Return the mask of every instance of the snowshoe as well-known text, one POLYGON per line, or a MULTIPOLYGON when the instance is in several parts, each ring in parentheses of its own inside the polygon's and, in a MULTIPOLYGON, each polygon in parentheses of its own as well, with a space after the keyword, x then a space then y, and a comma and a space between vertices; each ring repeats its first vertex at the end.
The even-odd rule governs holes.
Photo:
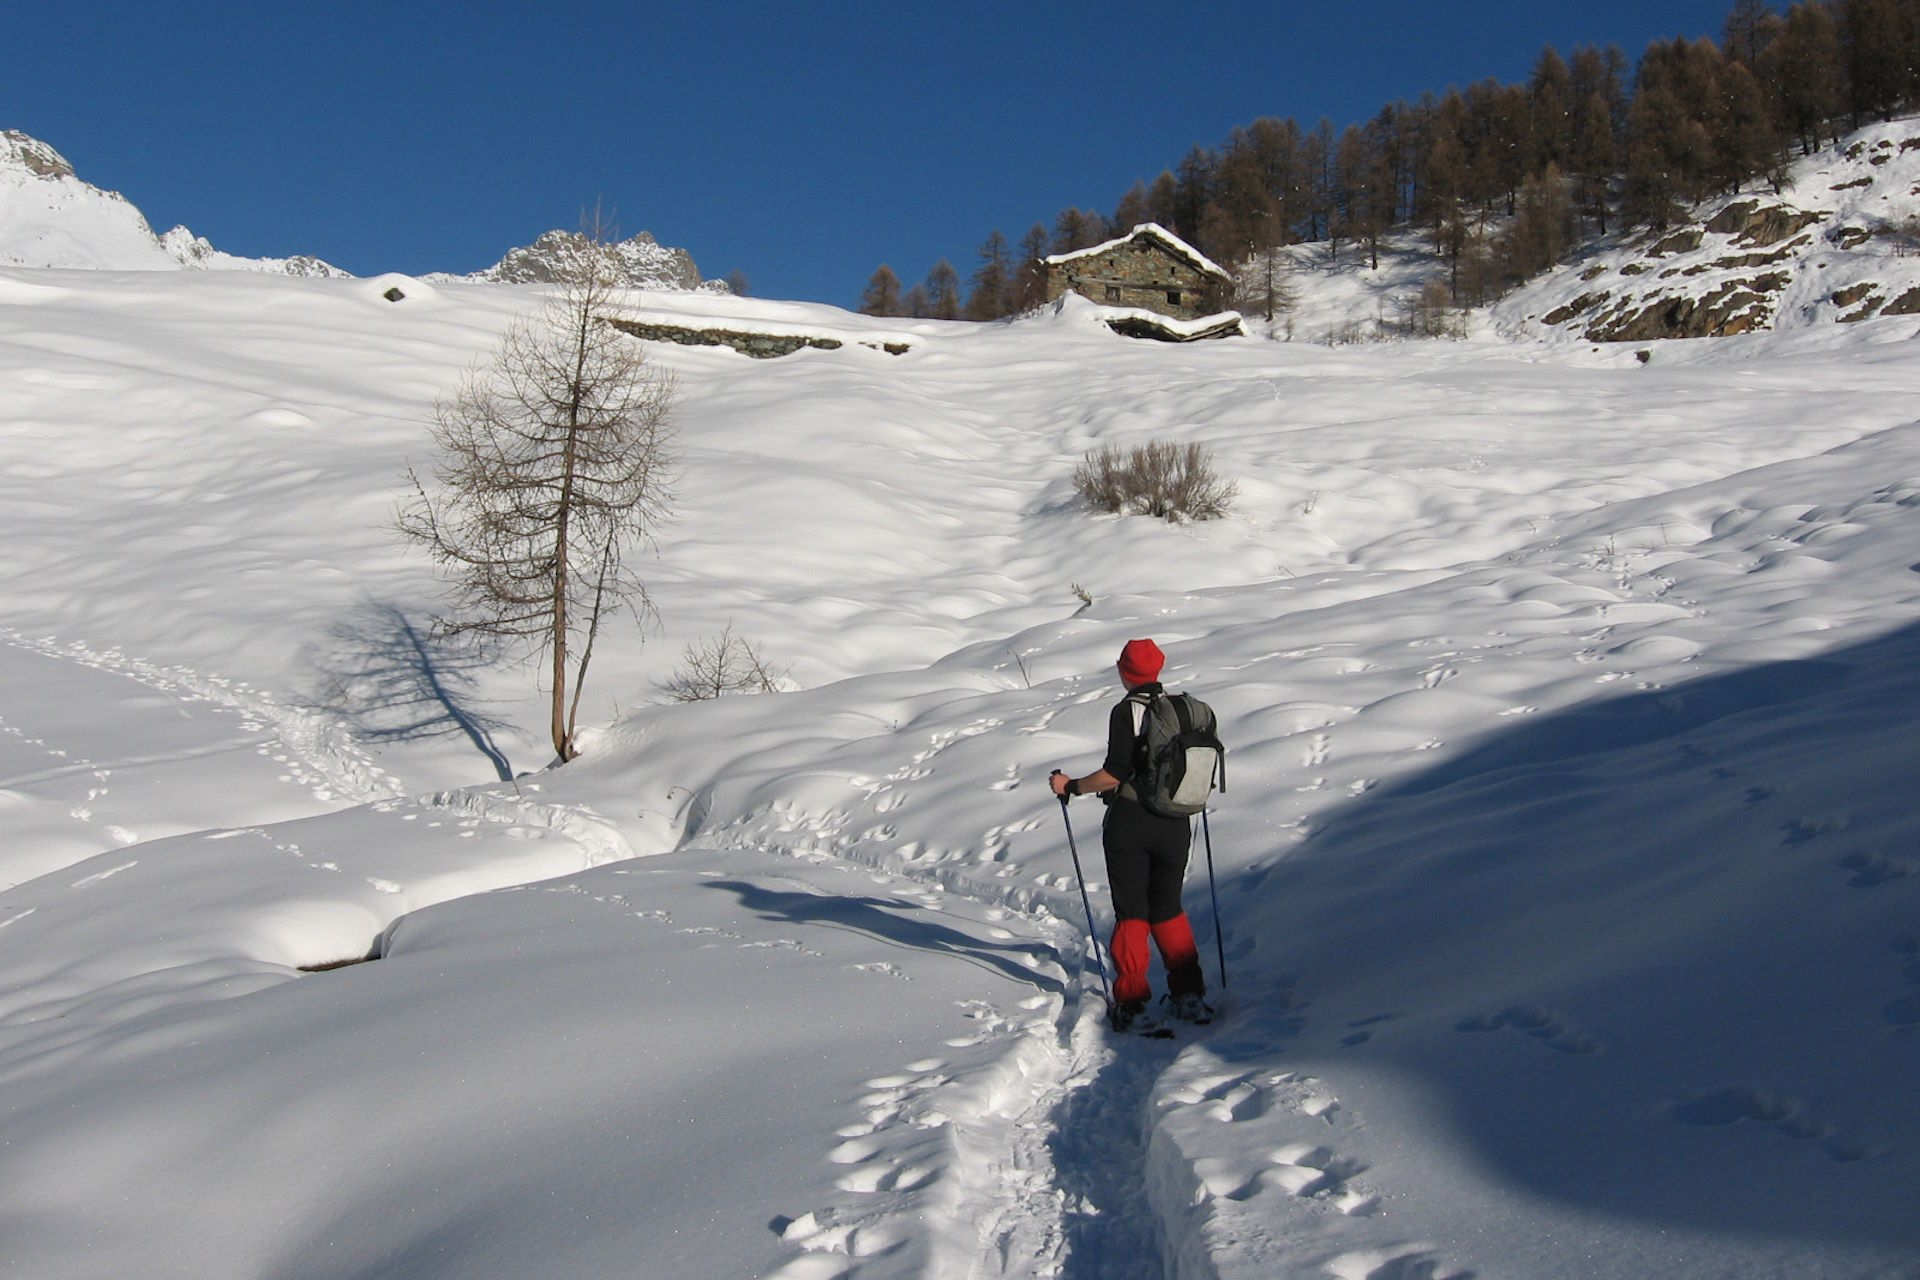
POLYGON ((1161 1039, 1172 1038, 1174 1032, 1148 1013, 1146 1001, 1130 1001, 1110 1003, 1108 1010, 1108 1021, 1114 1032, 1161 1039))
POLYGON ((1194 993, 1183 993, 1178 995, 1169 994, 1163 997, 1163 1001, 1174 1019, 1196 1025, 1209 1025, 1213 1020, 1214 1012, 1201 995, 1194 993))

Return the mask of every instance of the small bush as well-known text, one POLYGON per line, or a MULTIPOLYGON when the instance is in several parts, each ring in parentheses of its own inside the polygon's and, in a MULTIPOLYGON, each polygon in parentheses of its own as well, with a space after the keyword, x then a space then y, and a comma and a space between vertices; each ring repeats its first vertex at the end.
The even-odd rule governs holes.
POLYGON ((694 702, 714 699, 731 694, 772 692, 779 691, 788 669, 770 665, 753 643, 735 634, 730 623, 718 638, 685 647, 680 667, 661 689, 668 702, 694 702))
POLYGON ((1172 521, 1213 519, 1225 514, 1238 490, 1234 484, 1221 480, 1213 470, 1210 451, 1195 442, 1184 445, 1153 442, 1123 452, 1111 444, 1089 452, 1074 474, 1074 487, 1079 496, 1095 509, 1114 513, 1150 515, 1172 521))
POLYGON ((1404 305, 1402 327, 1409 336, 1419 338, 1460 338, 1465 336, 1465 320, 1452 312, 1450 292, 1445 283, 1436 280, 1427 282, 1416 296, 1404 305))

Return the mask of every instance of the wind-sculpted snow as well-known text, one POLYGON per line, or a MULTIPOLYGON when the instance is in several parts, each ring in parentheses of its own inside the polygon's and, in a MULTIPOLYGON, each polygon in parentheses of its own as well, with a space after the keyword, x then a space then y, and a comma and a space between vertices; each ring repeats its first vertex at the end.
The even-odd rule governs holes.
POLYGON ((43 1277, 696 1275, 1114 1277, 1871 1276, 1912 1270, 1920 1124, 1903 1100, 1920 1065, 1920 834, 1912 810, 1920 503, 1920 320, 1626 350, 1469 341, 1337 349, 1245 339, 1182 347, 1127 341, 1072 304, 990 327, 899 321, 697 293, 635 296, 635 311, 693 325, 830 332, 847 345, 760 362, 717 348, 649 347, 680 383, 680 498, 644 572, 661 621, 602 635, 587 694, 588 754, 548 769, 534 668, 435 631, 435 581, 387 532, 433 405, 536 292, 472 284, 0 270, 0 942, 0 1271, 43 1277), (1148 634, 1221 714, 1230 785, 1209 819, 1219 920, 1199 848, 1187 897, 1222 1017, 1169 1043, 1107 1037, 1063 822, 1072 821, 1102 933, 1108 924, 1097 804, 1054 802, 1046 771, 1095 765, 1121 643, 1148 634), (1079 510, 1070 474, 1091 447, 1199 441, 1240 491, 1228 518, 1184 527, 1079 510), (730 626, 791 672, 794 692, 667 706, 656 693, 685 648, 730 626))

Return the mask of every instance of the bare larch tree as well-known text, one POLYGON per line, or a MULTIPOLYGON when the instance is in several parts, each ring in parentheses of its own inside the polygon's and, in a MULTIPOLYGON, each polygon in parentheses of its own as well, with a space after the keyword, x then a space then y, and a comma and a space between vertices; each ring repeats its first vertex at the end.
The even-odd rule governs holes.
POLYGON ((451 397, 436 402, 431 433, 439 450, 431 491, 410 468, 414 494, 395 522, 402 536, 427 550, 450 579, 451 607, 439 623, 447 633, 486 633, 522 644, 550 660, 552 742, 559 760, 575 758, 581 693, 603 619, 623 609, 647 617, 652 602, 630 559, 670 512, 673 476, 673 379, 647 362, 641 342, 607 324, 622 288, 604 225, 596 214, 576 242, 578 251, 537 313, 513 322, 492 358, 470 370, 451 397))

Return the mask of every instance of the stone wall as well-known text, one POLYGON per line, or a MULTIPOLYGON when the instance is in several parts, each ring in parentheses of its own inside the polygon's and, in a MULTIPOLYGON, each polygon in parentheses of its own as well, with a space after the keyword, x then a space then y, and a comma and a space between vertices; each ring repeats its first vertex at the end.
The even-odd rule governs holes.
MULTIPOLYGON (((669 342, 681 345, 725 346, 754 358, 777 358, 805 348, 834 350, 844 345, 839 339, 800 335, 781 335, 717 328, 702 328, 618 319, 608 321, 616 328, 643 340, 669 342)), ((908 344, 875 342, 863 344, 898 356, 910 349, 908 344)))
POLYGON ((1224 283, 1158 241, 1139 235, 1097 254, 1072 257, 1047 263, 1047 301, 1054 301, 1071 291, 1099 304, 1150 310, 1179 319, 1196 319, 1220 311, 1224 283))

